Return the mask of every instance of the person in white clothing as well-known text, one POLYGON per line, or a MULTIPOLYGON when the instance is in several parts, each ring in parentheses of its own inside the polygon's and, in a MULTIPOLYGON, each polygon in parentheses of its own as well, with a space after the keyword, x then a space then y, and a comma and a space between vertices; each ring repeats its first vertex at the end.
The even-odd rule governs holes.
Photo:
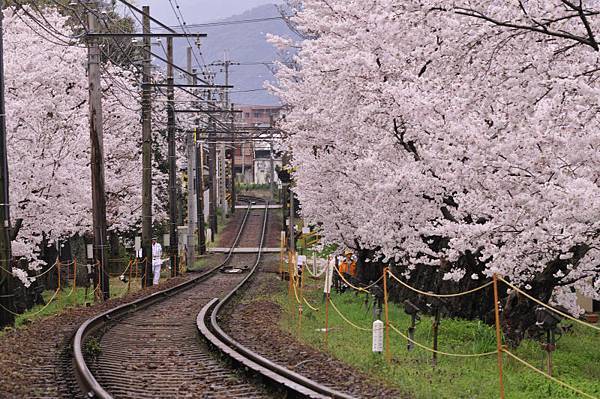
POLYGON ((152 263, 153 281, 153 285, 157 285, 159 283, 162 261, 162 246, 157 242, 156 238, 152 238, 152 263))

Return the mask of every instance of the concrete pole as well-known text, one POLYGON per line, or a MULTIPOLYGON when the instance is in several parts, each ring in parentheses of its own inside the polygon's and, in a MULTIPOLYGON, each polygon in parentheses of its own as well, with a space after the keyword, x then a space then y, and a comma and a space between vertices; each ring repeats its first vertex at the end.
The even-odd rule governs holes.
MULTIPOLYGON (((105 190, 103 136, 102 97, 100 75, 100 49, 97 42, 93 38, 88 47, 88 70, 90 126, 91 152, 92 196, 92 208, 94 240, 94 257, 96 261, 97 273, 95 273, 95 284, 100 284, 103 299, 107 300, 110 296, 107 257, 107 243, 106 201, 105 190)), ((94 33, 97 29, 97 18, 94 12, 88 12, 88 30, 94 33)))
POLYGON ((11 250, 9 192, 9 180, 6 139, 6 124, 5 99, 4 94, 5 88, 4 65, 3 58, 4 54, 3 47, 3 36, 2 21, 3 17, 4 1, 0 0, 0 170, 0 199, 2 203, 0 207, 0 259, 2 268, 0 270, 0 306, 0 328, 14 324, 14 315, 5 309, 14 311, 13 282, 11 263, 12 255, 11 250))
POLYGON ((168 37, 167 40, 167 81, 169 86, 167 88, 167 106, 168 120, 167 124, 168 136, 168 153, 169 175, 169 246, 171 270, 171 276, 175 277, 178 273, 179 268, 178 249, 177 224, 177 179, 176 156, 175 129, 176 130, 175 114, 174 81, 173 54, 173 38, 168 37))
MULTIPOLYGON (((196 169, 195 162, 196 156, 195 152, 194 133, 190 132, 187 137, 187 154, 188 176, 188 213, 188 230, 186 248, 187 246, 187 263, 188 267, 194 265, 195 261, 195 247, 194 232, 196 224, 196 211, 195 207, 196 203, 195 178, 196 169)), ((188 79, 188 84, 195 84, 196 79, 191 76, 192 72, 192 47, 187 47, 187 71, 189 72, 188 79)))
MULTIPOLYGON (((152 245, 151 241, 152 237, 152 140, 151 109, 152 105, 151 100, 151 38, 147 35, 143 40, 144 51, 143 70, 142 114, 142 134, 143 138, 142 151, 143 174, 142 189, 142 254, 145 262, 142 266, 142 286, 147 287, 152 285, 152 245)), ((150 34, 150 10, 148 6, 143 6, 143 34, 150 34)))

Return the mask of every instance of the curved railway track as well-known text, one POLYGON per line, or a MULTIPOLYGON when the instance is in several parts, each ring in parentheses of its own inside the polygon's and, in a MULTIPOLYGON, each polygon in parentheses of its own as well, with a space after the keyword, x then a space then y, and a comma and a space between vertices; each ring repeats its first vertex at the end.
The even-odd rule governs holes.
POLYGON ((268 207, 253 210, 252 205, 257 199, 245 198, 249 203, 231 249, 222 263, 195 277, 170 289, 158 292, 147 297, 116 308, 86 321, 76 332, 72 346, 75 375, 85 397, 106 398, 236 398, 299 397, 349 397, 318 384, 270 362, 232 340, 218 327, 218 312, 252 275, 259 265, 268 222, 268 207), (236 246, 256 246, 258 237, 258 254, 232 254, 236 246), (218 273, 228 267, 246 268, 253 262, 250 273, 240 274, 218 273), (240 374, 238 365, 252 371, 273 388, 268 388, 246 374, 240 374), (227 364, 216 360, 213 352, 216 348, 234 361, 227 364), (198 339, 198 330, 210 344, 198 339), (219 297, 226 297, 219 303, 219 297), (204 324, 209 319, 210 326, 204 324))

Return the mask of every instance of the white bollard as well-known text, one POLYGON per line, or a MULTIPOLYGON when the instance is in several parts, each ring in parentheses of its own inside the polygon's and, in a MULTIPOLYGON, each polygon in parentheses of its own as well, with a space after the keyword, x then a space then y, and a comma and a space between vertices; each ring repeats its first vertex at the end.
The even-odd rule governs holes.
POLYGON ((384 325, 381 320, 377 320, 373 322, 372 331, 372 351, 375 353, 383 353, 383 345, 384 331, 383 327, 384 325))
POLYGON ((210 228, 209 228, 207 229, 206 230, 206 236, 205 236, 207 240, 208 241, 212 243, 213 242, 212 239, 212 232, 210 228))

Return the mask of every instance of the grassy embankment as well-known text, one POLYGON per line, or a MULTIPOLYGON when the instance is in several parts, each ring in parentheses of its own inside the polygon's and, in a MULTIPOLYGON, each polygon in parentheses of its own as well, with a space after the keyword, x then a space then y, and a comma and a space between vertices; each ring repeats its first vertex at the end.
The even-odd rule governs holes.
MULTIPOLYGON (((48 305, 38 305, 22 314, 18 315, 15 320, 15 327, 21 327, 26 325, 35 320, 41 319, 59 314, 73 307, 83 306, 87 303, 93 303, 94 299, 92 289, 87 289, 87 298, 85 287, 78 287, 74 290, 69 286, 59 292, 51 303, 48 303, 55 294, 55 290, 47 290, 42 293, 44 299, 48 305)), ((111 298, 118 298, 124 296, 128 291, 128 283, 123 282, 117 277, 111 277, 110 282, 110 290, 111 298)), ((139 279, 132 279, 130 291, 138 291, 141 287, 139 279)))
MULTIPOLYGON (((496 355, 474 358, 460 358, 439 356, 437 368, 432 367, 432 353, 418 348, 409 353, 406 348, 406 341, 392 330, 390 334, 392 361, 389 366, 383 356, 371 352, 372 339, 370 331, 361 331, 349 326, 330 306, 329 319, 330 326, 328 351, 335 357, 400 388, 404 392, 413 398, 499 398, 497 359, 496 355)), ((600 333, 592 329, 577 325, 571 333, 561 338, 553 355, 554 377, 566 382, 595 397, 600 397, 600 333)), ((454 353, 480 353, 496 350, 495 329, 476 321, 443 319, 439 329, 439 350, 454 353)), ((537 399, 542 398, 577 398, 581 396, 545 378, 504 355, 504 381, 507 398, 537 399)), ((306 298, 321 309, 317 312, 311 311, 305 305, 299 339, 314 347, 323 349, 324 339, 324 305, 322 301, 322 281, 311 281, 305 291, 306 298)), ((373 313, 365 311, 364 294, 357 296, 352 292, 332 295, 332 300, 344 316, 361 327, 371 327, 373 313)), ((288 297, 287 286, 282 284, 282 291, 276 298, 284 310, 281 326, 294 335, 298 334, 297 304, 295 299, 288 297)), ((538 343, 527 339, 514 353, 540 369, 545 367, 545 354, 538 343)), ((415 340, 427 346, 432 347, 432 318, 424 316, 417 326, 415 340)), ((405 334, 411 319, 399 306, 391 304, 389 310, 390 322, 405 334)))

